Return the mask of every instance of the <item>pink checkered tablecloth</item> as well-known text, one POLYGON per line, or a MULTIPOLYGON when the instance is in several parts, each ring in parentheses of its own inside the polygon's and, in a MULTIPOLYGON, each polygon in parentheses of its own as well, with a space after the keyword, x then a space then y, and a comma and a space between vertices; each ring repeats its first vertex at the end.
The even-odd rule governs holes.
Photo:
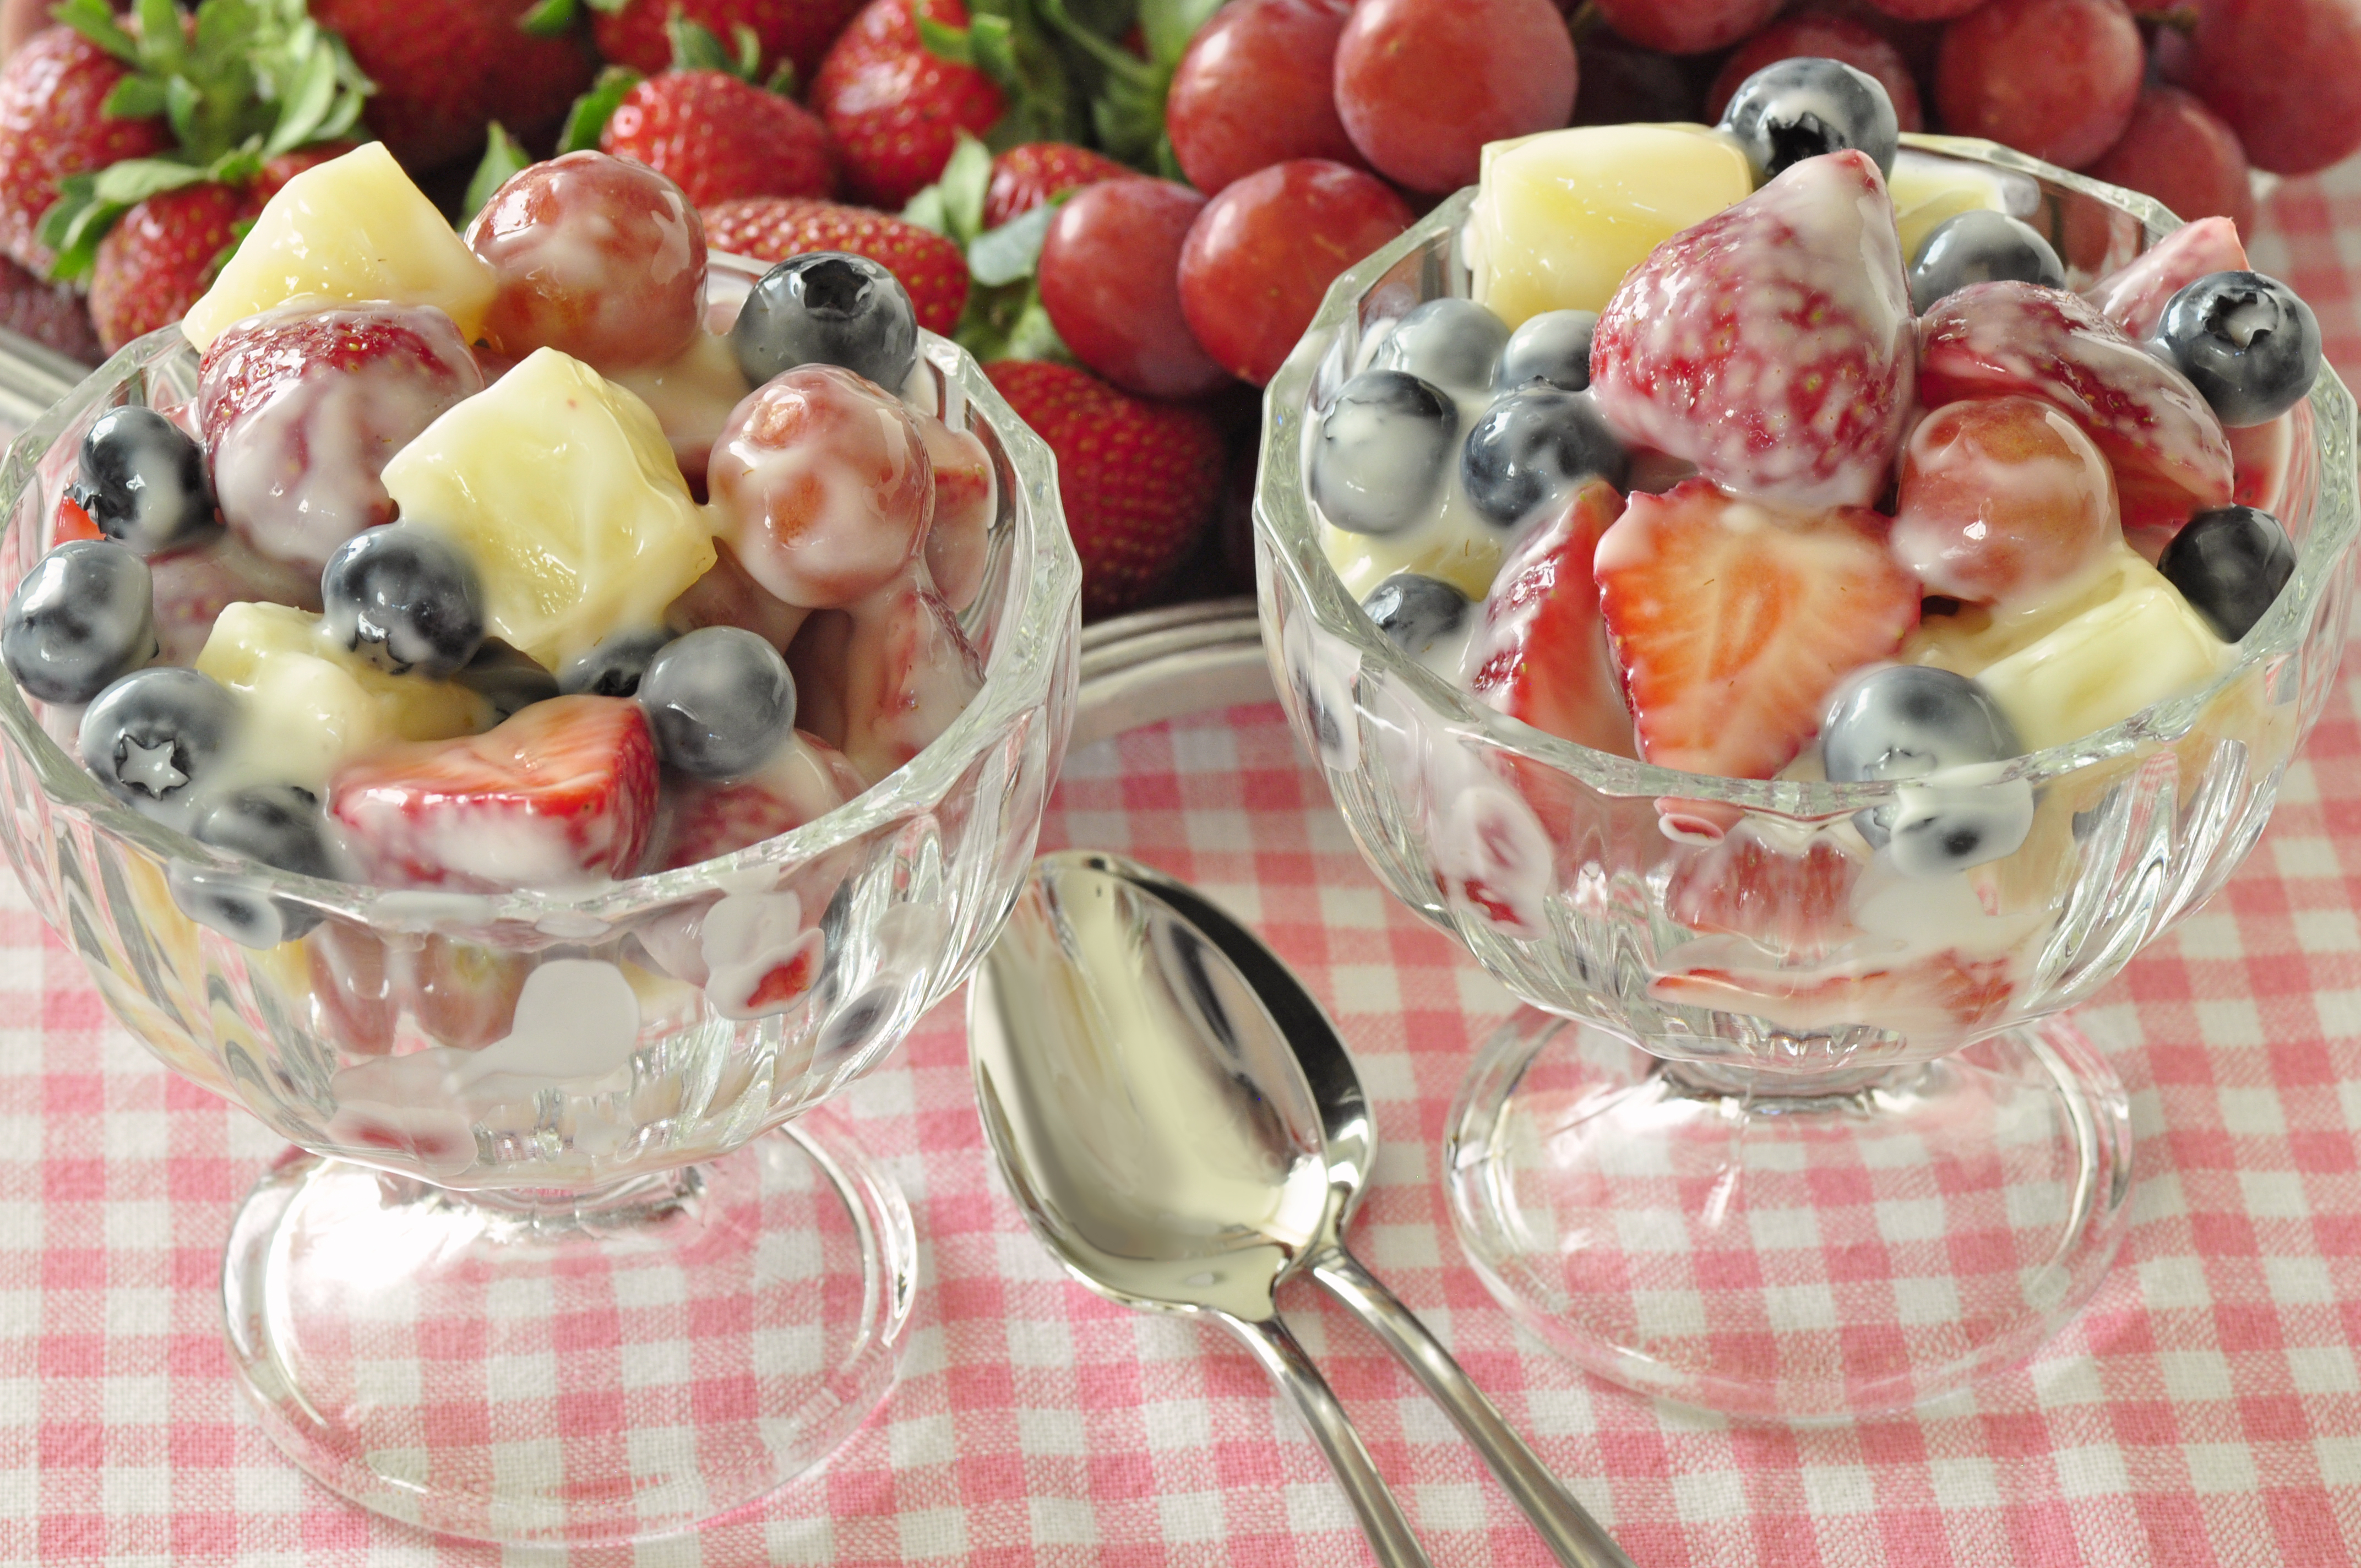
MULTIPOLYGON (((1436 1177, 1441 1135, 1470 1051, 1511 1004, 1462 954, 1378 891, 1271 707, 1202 717, 1128 735, 1071 757, 1044 842, 1119 849, 1196 882, 1261 930, 1327 1003, 1359 1057, 1386 1145, 1356 1243, 1642 1564, 2336 1564, 2361 1559, 2361 660, 2355 663, 2245 872, 2078 1015, 2131 1091, 2138 1181, 2121 1260, 2081 1317, 2029 1366, 1916 1413, 1831 1431, 1750 1428, 1664 1409, 1584 1378, 1510 1325, 1458 1252, 1436 1177)), ((825 1470, 700 1535, 578 1559, 633 1564, 1361 1565, 1366 1549, 1315 1452, 1243 1354, 1189 1322, 1126 1314, 1063 1280, 996 1185, 972 1105, 957 1003, 837 1105, 907 1191, 918 1225, 922 1271, 901 1385, 825 1470)), ((112 1024, 77 965, 0 878, 0 1563, 396 1565, 494 1563, 497 1551, 440 1542, 348 1507, 305 1480, 270 1447, 235 1390, 220 1331, 219 1260, 235 1204, 281 1150, 258 1124, 164 1070, 112 1024)), ((1306 1286, 1284 1299, 1441 1566, 1548 1561, 1473 1454, 1367 1333, 1306 1286)), ((2313 302, 2349 381, 2361 364, 2361 162, 2278 191, 2254 257, 2313 302)))

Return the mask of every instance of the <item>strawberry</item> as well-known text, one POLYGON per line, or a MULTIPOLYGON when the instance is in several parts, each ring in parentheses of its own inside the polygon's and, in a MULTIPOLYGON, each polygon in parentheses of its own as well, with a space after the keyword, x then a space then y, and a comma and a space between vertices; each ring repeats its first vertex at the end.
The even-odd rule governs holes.
POLYGON ((825 197, 832 193, 836 180, 835 159, 825 126, 794 101, 719 70, 668 71, 633 87, 617 106, 598 140, 600 151, 635 159, 674 179, 692 203, 700 207, 742 197, 825 197))
POLYGON ((1973 959, 1947 948, 1913 963, 1826 974, 1790 974, 1699 967, 1662 975, 1650 985, 1651 995, 1674 1003, 1767 1016, 1795 1031, 1812 1031, 1861 1023, 1916 1036, 1955 1038, 1995 1022, 2005 1014, 2014 994, 2008 957, 1973 959))
POLYGON ((2079 295, 2021 281, 1972 284, 1938 302, 1921 322, 1920 392, 1930 408, 1965 399, 2020 393, 2046 400, 2079 423, 2114 466, 2125 529, 2172 526, 2199 510, 2226 504, 2234 490, 2234 466, 2228 441, 2217 418, 2196 389, 2174 367, 2143 349, 2079 295))
POLYGON ((133 206, 100 240, 90 282, 90 312, 102 343, 110 351, 158 327, 176 322, 209 287, 222 259, 237 240, 237 222, 253 214, 245 193, 226 186, 209 183, 187 186, 153 196, 133 206))
POLYGON ((687 780, 667 791, 661 819, 647 854, 650 870, 671 870, 725 855, 798 828, 864 791, 867 784, 840 751, 800 730, 792 744, 757 775, 724 783, 687 780))
POLYGON ((1103 181, 1134 176, 1137 171, 1104 154, 1071 144, 1054 142, 1027 142, 1008 148, 993 159, 982 222, 985 229, 996 227, 1061 194, 1103 181))
POLYGON ((84 508, 68 495, 60 495, 53 519, 49 547, 78 540, 98 540, 105 537, 84 508))
POLYGON ((357 67, 377 84, 367 109, 368 125, 406 167, 423 171, 475 153, 484 146, 487 126, 496 115, 511 131, 531 140, 555 127, 592 78, 595 62, 574 37, 536 38, 520 25, 537 0, 311 0, 311 15, 324 27, 341 36, 357 67))
POLYGON ((2310 455, 2310 406, 2302 404, 2261 425, 2224 429, 2235 457, 2234 502, 2281 516, 2288 496, 2290 480, 2301 454, 2310 455), (2306 433, 2299 444, 2297 430, 2300 420, 2306 433))
POLYGON ((95 173, 118 161, 150 157, 172 146, 172 136, 162 118, 110 118, 101 107, 127 73, 122 61, 71 27, 55 26, 37 33, 0 68, 0 250, 35 273, 47 273, 54 255, 35 237, 41 217, 59 196, 59 181, 68 176, 95 173))
POLYGON ((971 431, 953 430, 929 413, 914 410, 914 418, 930 458, 934 483, 933 512, 924 547, 926 565, 937 590, 954 612, 964 611, 980 591, 989 554, 991 523, 996 513, 997 484, 989 452, 971 431))
POLYGON ((258 553, 233 533, 223 533, 203 546, 173 551, 149 559, 155 621, 163 663, 192 665, 209 637, 217 616, 229 604, 241 601, 285 604, 314 612, 320 609, 319 576, 258 553))
POLYGON ((1733 498, 1705 480, 1692 478, 1663 496, 1637 494, 1598 543, 1595 561, 1603 616, 1623 669, 1642 757, 1661 765, 1728 777, 1771 777, 1817 732, 1826 700, 1840 680, 1858 666, 1891 656, 1918 620, 1920 587, 1887 554, 1884 518, 1858 508, 1784 514, 1733 498))
POLYGON ((1467 657, 1474 694, 1499 710, 1563 739, 1626 757, 1635 756, 1631 718, 1625 711, 1608 643, 1593 568, 1597 543, 1623 510, 1623 497, 1604 480, 1585 483, 1556 519, 1529 532, 1510 552, 1497 576, 1467 657))
POLYGON ((741 27, 752 31, 759 49, 758 71, 768 74, 783 60, 791 63, 796 75, 807 80, 859 7, 860 0, 624 0, 609 8, 593 0, 593 38, 605 60, 653 75, 673 63, 667 24, 674 12, 726 40, 734 38, 741 27))
POLYGON ((1592 391, 1600 411, 1626 438, 1694 463, 1707 477, 1738 493, 1803 508, 1871 505, 1885 488, 1912 399, 1912 314, 1891 203, 1874 161, 1850 150, 1797 162, 1745 201, 1666 241, 1624 280, 1598 324, 1591 362, 1592 391))
POLYGON ((837 141, 849 190, 858 200, 896 210, 941 173, 961 128, 981 137, 999 120, 1005 104, 999 87, 980 70, 931 54, 920 40, 916 12, 921 5, 929 23, 965 29, 969 19, 961 0, 870 0, 829 49, 815 79, 810 99, 837 141))
POLYGON ((81 294, 69 285, 49 282, 0 256, 0 326, 36 341, 68 358, 93 365, 105 356, 81 294))
POLYGON ((1850 895, 1862 863, 1826 834, 1815 835, 1800 855, 1783 850, 1741 827, 1717 843, 1684 855, 1667 882, 1664 906, 1670 918, 1694 931, 1738 936, 1765 947, 1782 959, 1820 957, 1856 934, 1850 915, 1850 895))
POLYGON ((867 257, 892 270, 911 296, 920 326, 947 334, 957 323, 967 299, 969 276, 966 260, 957 246, 944 236, 884 214, 828 202, 759 196, 723 203, 703 212, 709 248, 773 262, 812 251, 845 251, 867 257))
POLYGON ((1084 567, 1083 610, 1086 619, 1113 614, 1145 602, 1188 556, 1211 521, 1222 488, 1224 451, 1220 429, 1209 414, 1192 406, 1153 402, 1125 394, 1082 370, 1049 361, 1005 360, 987 365, 986 373, 1022 420, 1041 435, 1056 455, 1066 521, 1084 567))
POLYGON ((844 756, 867 783, 875 783, 910 761, 955 720, 983 685, 983 662, 922 569, 917 568, 851 609, 851 630, 843 650, 844 756))
POLYGON ((436 886, 476 892, 576 886, 629 873, 637 866, 653 825, 659 782, 654 748, 640 707, 629 699, 572 695, 534 703, 488 732, 445 741, 397 743, 379 748, 344 765, 329 783, 328 811, 347 832, 372 879, 394 886, 436 886))
POLYGON ((2249 264, 2233 221, 2219 216, 2201 219, 2173 232, 2129 263, 2092 284, 2082 294, 2109 321, 2136 341, 2153 336, 2167 302, 2182 287, 2215 271, 2247 270, 2249 264))

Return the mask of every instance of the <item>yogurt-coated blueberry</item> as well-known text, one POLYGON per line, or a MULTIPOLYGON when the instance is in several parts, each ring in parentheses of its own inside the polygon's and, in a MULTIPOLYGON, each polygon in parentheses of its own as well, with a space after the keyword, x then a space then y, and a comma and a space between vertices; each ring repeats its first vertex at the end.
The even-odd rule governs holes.
POLYGON ((187 433, 153 409, 134 405, 110 410, 92 424, 80 445, 78 476, 66 488, 67 497, 82 507, 101 532, 145 556, 195 543, 214 533, 218 526, 214 499, 201 447, 187 433))
POLYGON ((675 637, 667 628, 660 627, 629 629, 613 633, 565 665, 556 677, 559 689, 566 694, 628 697, 635 695, 653 658, 675 637))
POLYGON ((324 623, 348 647, 394 674, 414 672, 430 679, 447 679, 469 663, 486 638, 486 620, 481 582, 472 562, 455 544, 429 529, 404 523, 369 528, 336 548, 322 572, 324 623))
POLYGON ((78 738, 82 762, 104 789, 126 804, 172 827, 187 828, 197 793, 228 749, 240 718, 236 698, 213 679, 192 669, 165 666, 138 671, 115 681, 102 692, 84 713, 78 738))
POLYGON ((2228 427, 2246 427, 2268 422, 2310 394, 2322 361, 2321 334, 2314 313, 2294 291, 2277 280, 2251 271, 2224 271, 2202 278, 2180 290, 2167 303, 2158 324, 2158 342, 2228 427))
MULTIPOLYGON (((1824 773, 1832 782, 1910 781, 1951 770, 2001 762, 2022 751, 2015 731, 1989 693, 1970 678, 1931 666, 1883 665, 1856 674, 1839 686, 1828 709, 1820 738, 1824 773)), ((2018 781, 2007 784, 1942 786, 1904 791, 1897 802, 1857 813, 1853 822, 1872 847, 1893 845, 1897 865, 1914 875, 1960 869, 2014 852, 2030 825, 2030 792, 2018 781)))
POLYGON ((2158 570, 2225 642, 2241 640, 2269 609, 2294 573, 2298 554, 2282 526, 2273 515, 2251 507, 2235 505, 2199 513, 2174 536, 2157 561, 2158 570))
POLYGON ((1480 392, 1492 387, 1497 362, 1510 335, 1506 323, 1488 307, 1466 299, 1439 298, 1424 302, 1404 315, 1373 357, 1373 367, 1404 370, 1433 385, 1480 392))
MULTIPOLYGON (((319 803, 310 791, 290 784, 270 784, 242 789, 214 801, 199 815, 190 831, 200 841, 284 872, 324 879, 339 878, 343 871, 319 803)), ((316 913, 271 894, 238 874, 175 863, 170 883, 175 899, 186 914, 250 947, 266 948, 301 938, 320 922, 316 913)))
POLYGON ((115 680, 143 666, 157 655, 150 572, 141 557, 112 541, 78 540, 53 548, 26 576, 0 613, 0 658, 21 688, 42 701, 60 704, 87 703, 115 680))
POLYGON ((807 363, 844 367, 891 391, 899 392, 916 365, 917 328, 913 303, 901 282, 884 266, 865 257, 839 252, 818 252, 792 258, 770 269, 750 292, 730 332, 730 345, 741 369, 751 385, 760 386, 786 370, 807 363))
POLYGON ((535 660, 500 639, 487 637, 473 658, 453 678, 458 684, 478 693, 489 702, 501 721, 529 706, 561 695, 557 678, 535 660))
POLYGON ((1943 298, 1971 284, 2010 280, 2059 289, 2066 285, 2065 269, 2054 247, 2043 236, 2021 220, 1984 208, 1957 214, 1937 225, 1923 241, 1909 273, 1913 312, 1922 316, 1943 298))
POLYGON ((1348 380, 1323 418, 1310 463, 1312 498, 1329 521, 1346 532, 1381 536, 1406 529, 1431 514, 1440 498, 1457 427, 1456 405, 1436 387, 1403 370, 1371 368, 1348 380))
POLYGON ((742 775, 762 765, 792 733, 797 696, 785 663, 776 648, 757 634, 736 627, 718 626, 697 630, 665 644, 650 662, 636 691, 664 762, 695 776, 719 779, 742 775))
POLYGON ((1899 122, 1885 87, 1875 77, 1840 61, 1820 57, 1799 57, 1775 62, 1745 78, 1729 101, 1719 125, 1739 141, 1758 185, 1806 159, 1852 148, 1868 154, 1889 177, 1899 148, 1899 122))
POLYGON ((1529 384, 1499 397, 1470 432, 1462 450, 1461 477, 1469 499, 1487 521, 1502 528, 1513 528, 1572 484, 1589 476, 1602 477, 1620 488, 1627 477, 1629 456, 1587 397, 1544 384, 1529 384))
POLYGON ((1380 630, 1413 657, 1422 655, 1465 623, 1471 601, 1453 585, 1422 574, 1398 573, 1383 580, 1363 602, 1363 608, 1380 630))
POLYGON ((1589 382, 1589 363, 1598 316, 1594 312, 1569 310, 1545 312, 1530 318, 1513 333, 1500 356, 1496 379, 1496 389, 1505 392, 1536 380, 1569 391, 1586 390, 1589 382))

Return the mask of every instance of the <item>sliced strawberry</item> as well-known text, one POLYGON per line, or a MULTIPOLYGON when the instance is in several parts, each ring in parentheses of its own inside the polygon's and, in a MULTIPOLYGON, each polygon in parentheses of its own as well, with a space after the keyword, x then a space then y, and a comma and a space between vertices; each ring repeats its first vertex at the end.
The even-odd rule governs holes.
POLYGON ((631 873, 646 845, 657 804, 658 771, 654 749, 640 707, 627 699, 573 695, 532 705, 486 733, 439 742, 401 743, 379 748, 344 766, 330 782, 328 811, 346 829, 372 878, 388 884, 492 892, 528 888, 562 889, 631 873))
POLYGON ((844 650, 844 753, 867 782, 873 783, 905 763, 950 726, 983 685, 983 660, 920 567, 852 609, 851 634, 844 650))
POLYGON ((1730 777, 1772 777, 1817 732, 1826 699, 1844 675, 1862 664, 1891 656, 1918 620, 1919 587, 1888 554, 1884 518, 1857 508, 1786 514, 1733 498, 1699 478, 1661 496, 1636 495, 1598 545, 1595 565, 1604 619, 1621 664, 1643 758, 1662 765, 1730 777))
POLYGON ((1820 1030, 1861 1023, 1921 1036, 1963 1036, 2003 1018, 2015 994, 2008 958, 1974 959, 1948 948, 1913 962, 1832 974, 1785 974, 1702 967, 1660 976, 1651 983, 1651 994, 1669 1002, 1766 1016, 1794 1030, 1820 1030))
POLYGON ((1815 836, 1801 854, 1789 853, 1766 842, 1753 831, 1742 828, 1681 860, 1667 883, 1664 904, 1668 916, 1692 930, 1739 936, 1759 944, 1783 958, 1817 958, 1856 933, 1850 916, 1850 901, 1861 862, 1826 834, 1815 836))
POLYGON ((1912 313, 1891 203, 1874 161, 1852 150, 1798 162, 1745 201, 1666 241, 1626 278, 1597 325, 1591 361, 1592 390, 1600 410, 1625 438, 1694 463, 1704 476, 1736 491, 1793 506, 1870 505, 1884 491, 1912 400, 1912 313))
POLYGON ((2094 282, 2081 293, 2110 322, 2136 341, 2153 336, 2167 302, 2181 288, 2214 272, 2248 269, 2249 264, 2234 222, 2218 215, 2191 223, 2169 235, 2131 262, 2094 282))
POLYGON ((1600 611, 1593 559, 1598 542, 1623 510, 1623 497, 1605 481, 1593 479, 1577 491, 1558 518, 1529 533, 1510 554, 1498 575, 1468 655, 1474 694, 1492 707, 1553 735, 1620 756, 1636 757, 1631 718, 1625 709, 1600 611))
POLYGON ((1971 285, 1938 302, 1920 323, 1919 394, 1930 408, 1965 399, 2019 393, 2045 399, 2081 424, 2114 468, 2123 523, 2127 529, 2178 524, 2195 512, 2225 504, 2233 490, 2232 452, 2219 421, 2194 387, 2178 370, 2147 352, 2079 295, 2012 280, 1971 285))
POLYGON ((981 589, 989 553, 989 530, 996 507, 996 482, 989 453, 972 432, 953 429, 923 411, 912 411, 933 466, 934 502, 932 521, 924 545, 924 559, 938 590, 953 612, 964 610, 981 589))
POLYGON ((867 784, 842 753, 811 735, 799 731, 793 741, 759 774, 726 783, 686 782, 668 792, 647 860, 653 870, 672 870, 730 853, 798 828, 862 792, 867 784))
POLYGON ((50 547, 69 542, 103 539, 104 535, 82 506, 69 497, 60 497, 55 514, 50 542, 50 547))

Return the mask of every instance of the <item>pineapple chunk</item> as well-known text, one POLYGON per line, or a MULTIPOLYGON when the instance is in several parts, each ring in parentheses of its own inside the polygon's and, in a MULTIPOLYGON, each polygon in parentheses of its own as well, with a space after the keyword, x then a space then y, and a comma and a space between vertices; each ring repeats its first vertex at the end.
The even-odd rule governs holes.
POLYGON ((1481 186, 1467 229, 1475 295, 1514 327, 1535 314, 1558 308, 1602 311, 1629 271, 1664 240, 1746 198, 1753 190, 1746 159, 1731 139, 1691 127, 1664 124, 1572 127, 1486 148, 1481 186))
POLYGON ((2007 214, 2006 192, 2001 176, 1951 159, 1920 155, 1905 150, 1897 159, 1889 183, 1905 263, 1915 260, 1927 236, 1942 222, 1965 212, 1981 209, 2007 214))
POLYGON ((389 674, 346 649, 323 630, 319 617, 296 609, 269 603, 236 602, 222 609, 194 667, 247 699, 247 753, 268 776, 319 791, 340 762, 387 740, 431 740, 468 734, 488 727, 495 717, 484 697, 457 685, 389 674))
POLYGON ((303 296, 327 304, 373 301, 436 307, 449 314, 469 343, 478 338, 497 285, 491 269, 475 256, 382 146, 373 142, 294 176, 271 198, 210 289, 189 309, 181 325, 185 337, 202 353, 230 323, 303 296))
POLYGON ((483 578, 489 631, 554 670, 620 628, 656 626, 669 605, 717 561, 708 515, 693 501, 657 418, 639 398, 556 349, 538 349, 489 389, 453 406, 387 464, 382 477, 406 523, 439 530, 470 555, 483 578))

